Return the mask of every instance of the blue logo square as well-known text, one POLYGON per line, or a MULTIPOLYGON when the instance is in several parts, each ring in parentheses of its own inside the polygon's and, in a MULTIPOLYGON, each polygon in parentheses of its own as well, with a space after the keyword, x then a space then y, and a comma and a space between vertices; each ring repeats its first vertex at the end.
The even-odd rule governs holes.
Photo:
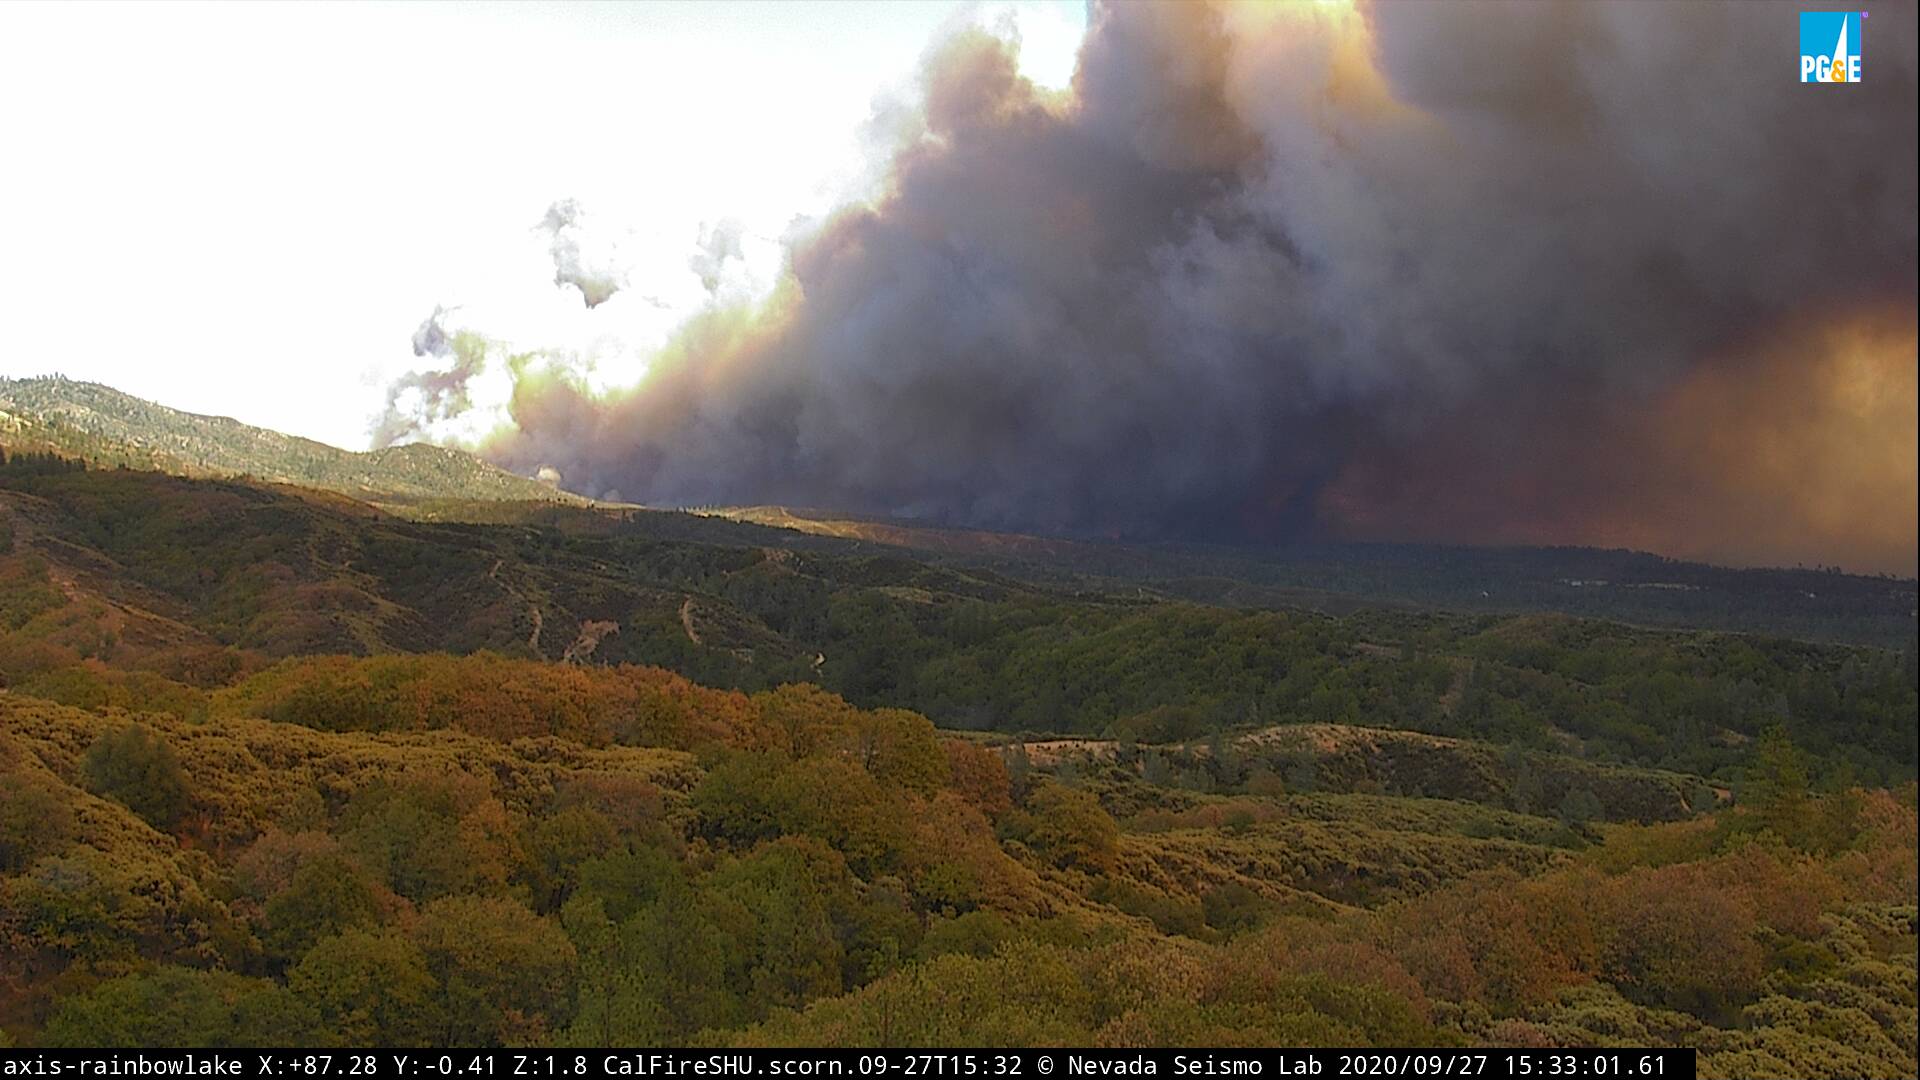
POLYGON ((1858 83, 1861 77, 1861 40, 1865 13, 1848 11, 1826 11, 1800 13, 1800 81, 1804 83, 1858 83))

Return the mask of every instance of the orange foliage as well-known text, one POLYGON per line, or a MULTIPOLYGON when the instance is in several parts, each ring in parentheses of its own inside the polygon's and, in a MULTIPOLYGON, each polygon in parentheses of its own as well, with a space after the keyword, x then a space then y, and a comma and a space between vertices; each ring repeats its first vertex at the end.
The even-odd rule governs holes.
POLYGON ((660 787, 649 780, 621 773, 579 772, 556 785, 554 804, 556 811, 583 807, 603 815, 623 831, 630 832, 659 823, 664 815, 665 797, 660 787))
POLYGON ((215 696, 216 713, 250 715, 333 731, 458 730, 503 740, 552 735, 595 746, 614 743, 687 749, 710 744, 753 746, 767 742, 760 711, 740 693, 707 689, 662 669, 627 665, 592 668, 519 660, 483 653, 465 657, 436 654, 360 658, 324 656, 285 661, 215 696))
POLYGON ((1566 877, 1545 881, 1524 881, 1505 873, 1447 888, 1390 910, 1385 937, 1400 960, 1435 997, 1486 1002, 1505 1012, 1550 1001, 1559 990, 1590 978, 1594 959, 1594 929, 1587 919, 1585 901, 1592 880, 1566 877))
POLYGON ((914 830, 909 862, 914 891, 934 910, 954 914, 978 908, 1030 914, 1040 910, 1033 873, 1007 856, 995 841, 991 827, 980 809, 961 794, 942 791, 926 802, 914 802, 911 816, 914 830))
POLYGON ((1630 1000, 1701 1014, 1722 1012, 1753 991, 1762 972, 1764 953, 1755 934, 1759 926, 1753 897, 1742 890, 1729 890, 1717 871, 1726 865, 1722 862, 1634 870, 1608 881, 1594 896, 1605 929, 1601 972, 1630 1000))
POLYGON ((1786 849, 1749 844, 1722 857, 1700 864, 1711 887, 1749 907, 1758 923, 1800 937, 1812 938, 1821 935, 1821 914, 1839 904, 1844 892, 1820 859, 1786 849))
POLYGON ((806 757, 821 750, 850 743, 857 710, 836 695, 810 684, 785 684, 774 690, 755 694, 752 701, 765 730, 773 736, 773 746, 795 759, 806 757))
POLYGON ((1832 871, 1849 894, 1886 903, 1912 905, 1920 900, 1920 819, 1910 805, 1905 805, 1890 792, 1876 791, 1863 794, 1861 819, 1864 832, 1855 850, 1845 852, 1831 863, 1832 871))
POLYGON ((1004 761, 998 753, 976 744, 951 738, 943 743, 948 763, 950 787, 969 803, 990 817, 996 818, 1011 807, 1011 783, 1004 761))
POLYGON ((336 854, 340 849, 340 842, 328 833, 317 831, 289 832, 270 825, 251 845, 234 860, 231 876, 243 895, 260 901, 284 890, 302 865, 320 858, 336 854))
POLYGON ((1407 1001, 1422 1020, 1430 1019, 1430 1004, 1422 986, 1400 961, 1375 943, 1355 937, 1335 924, 1294 919, 1235 940, 1230 954, 1246 969, 1270 971, 1272 979, 1285 975, 1316 975, 1381 986, 1407 1001))

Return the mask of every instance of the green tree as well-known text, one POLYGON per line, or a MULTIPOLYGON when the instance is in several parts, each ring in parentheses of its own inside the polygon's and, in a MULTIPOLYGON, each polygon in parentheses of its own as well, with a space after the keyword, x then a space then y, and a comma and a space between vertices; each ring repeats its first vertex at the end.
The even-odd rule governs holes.
POLYGON ((692 794, 692 803, 705 830, 738 844, 750 844, 779 835, 782 826, 783 809, 773 795, 773 787, 777 783, 785 763, 778 755, 769 753, 734 752, 723 755, 709 766, 692 794))
POLYGON ((1011 790, 1015 798, 1024 797, 1032 781, 1033 769, 1031 758, 1024 740, 1014 744, 1003 752, 1011 790))
POLYGON ((561 922, 580 959, 574 1019, 558 1040, 562 1045, 589 1047, 660 1044, 666 1039, 672 1020, 665 1015, 655 979, 639 966, 640 959, 627 945, 627 935, 609 918, 599 897, 583 891, 571 898, 561 911, 561 922))
POLYGON ((783 749, 790 757, 799 758, 824 750, 844 745, 855 724, 857 711, 839 696, 808 683, 784 684, 774 690, 755 695, 753 699, 763 719, 779 736, 783 749))
POLYGON ((83 770, 90 792, 118 801, 157 828, 170 831, 188 810, 191 799, 187 778, 173 750, 160 735, 143 725, 134 724, 106 733, 93 743, 83 759, 83 770))
POLYGON ((534 823, 529 832, 527 843, 529 885, 533 892, 536 910, 550 913, 563 905, 576 886, 580 869, 586 862, 612 853, 620 843, 617 831, 607 816, 590 808, 577 806, 563 809, 534 823))
POLYGON ((233 1048, 329 1045, 332 1040, 311 1007, 272 981, 224 972, 165 966, 153 972, 113 978, 82 994, 61 1000, 42 1034, 42 1042, 53 1047, 233 1048))
POLYGON ((815 997, 839 993, 843 988, 845 955, 839 928, 851 928, 855 885, 842 857, 815 838, 788 837, 773 842, 717 870, 706 886, 703 905, 742 948, 744 964, 738 975, 740 996, 759 1007, 797 1007, 815 997))
POLYGON ((586 861, 579 868, 575 896, 592 896, 600 905, 604 916, 617 926, 648 905, 668 898, 683 901, 689 893, 685 872, 681 864, 665 851, 650 847, 641 847, 586 861))
POLYGON ((357 864, 341 855, 324 855, 301 866, 294 874, 287 888, 274 895, 265 906, 266 926, 261 938, 276 955, 290 960, 299 958, 320 939, 350 928, 373 925, 379 920, 379 903, 373 887, 357 864))
POLYGON ((1601 820, 1605 817, 1605 808, 1596 794, 1589 788, 1582 787, 1569 790, 1560 805, 1559 816, 1565 823, 1579 825, 1601 820))
POLYGON ((55 792, 16 773, 0 774, 0 874, 10 874, 23 869, 40 856, 61 853, 71 842, 76 829, 72 810, 55 792))
POLYGON ((312 1008, 327 1028, 338 1035, 346 1046, 420 1046, 447 1028, 435 1013, 437 988, 421 950, 408 938, 393 930, 357 927, 319 941, 288 974, 288 986, 296 998, 312 1008))
POLYGON ((902 956, 911 956, 918 946, 924 931, 911 894, 905 884, 893 878, 882 878, 867 887, 840 931, 844 942, 846 983, 850 986, 862 984, 885 973, 898 965, 902 956))
POLYGON ((917 954, 921 960, 931 960, 940 956, 954 953, 977 957, 990 956, 1005 943, 1015 937, 1015 930, 1001 914, 989 911, 975 911, 949 918, 936 918, 930 922, 921 940, 917 954))
POLYGON ((1227 882, 1208 891, 1202 898, 1202 907, 1206 924, 1223 934, 1232 935, 1254 929, 1266 919, 1275 906, 1272 901, 1240 882, 1227 882))
POLYGON ((137 895, 123 873, 100 852, 82 846, 69 856, 48 856, 37 860, 24 874, 0 880, 0 943, 25 954, 28 949, 48 952, 71 959, 95 961, 118 960, 131 956, 144 932, 152 909, 151 900, 137 895))
POLYGON ((423 906, 412 936, 440 990, 437 1013, 444 1027, 438 1038, 445 1045, 499 1045, 536 1040, 569 1018, 572 1009, 568 996, 576 960, 575 949, 560 929, 516 902, 504 898, 453 896, 423 906))
POLYGON ((650 907, 623 927, 631 951, 644 958, 641 970, 656 974, 659 1005, 680 1033, 738 1024, 744 1014, 743 1005, 734 989, 739 983, 739 973, 745 966, 743 942, 729 934, 707 914, 660 902, 650 907))
POLYGON ((854 722, 855 751, 863 767, 881 782, 900 786, 926 794, 938 789, 948 781, 949 762, 932 723, 920 714, 901 709, 883 708, 858 714, 854 722))
POLYGON ((790 762, 778 754, 735 753, 724 758, 710 769, 692 795, 704 831, 742 848, 783 835, 806 835, 821 838, 845 855, 856 871, 870 875, 894 867, 908 844, 908 821, 899 800, 856 762, 825 755, 790 762))
POLYGON ((355 793, 344 814, 342 833, 347 845, 394 891, 418 903, 455 892, 494 892, 504 887, 516 858, 517 831, 503 807, 470 778, 459 776, 429 782, 400 785, 378 782, 355 793))
POLYGON ((1803 753, 1792 741, 1782 726, 1774 725, 1764 732, 1741 779, 1738 799, 1747 807, 1756 823, 1790 843, 1803 843, 1813 822, 1809 778, 1803 753))
POLYGON ((1099 872, 1110 867, 1118 849, 1119 831, 1117 824, 1091 793, 1049 782, 1036 786, 1026 798, 1022 826, 1016 826, 1027 843, 1057 865, 1099 872))

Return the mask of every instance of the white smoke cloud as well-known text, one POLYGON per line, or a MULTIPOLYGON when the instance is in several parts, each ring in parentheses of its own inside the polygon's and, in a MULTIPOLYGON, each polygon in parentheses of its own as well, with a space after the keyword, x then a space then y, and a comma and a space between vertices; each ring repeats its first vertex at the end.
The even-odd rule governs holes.
POLYGON ((586 214, 576 200, 569 198, 551 204, 535 229, 548 235, 550 253, 555 268, 554 285, 572 286, 579 291, 586 307, 592 309, 607 301, 627 285, 626 273, 617 266, 618 251, 608 240, 591 235, 585 226, 586 214))

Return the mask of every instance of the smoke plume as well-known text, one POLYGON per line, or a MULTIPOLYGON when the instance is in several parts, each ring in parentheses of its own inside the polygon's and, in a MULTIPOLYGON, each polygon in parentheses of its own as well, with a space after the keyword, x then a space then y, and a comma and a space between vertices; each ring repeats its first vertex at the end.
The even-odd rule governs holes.
MULTIPOLYGON (((1273 540, 1305 535, 1488 542, 1622 543, 1713 559, 1835 561, 1911 574, 1915 557, 1916 46, 1912 7, 1877 8, 1866 26, 1863 81, 1841 87, 1797 83, 1795 8, 1755 4, 1224 5, 1185 3, 1097 5, 1070 94, 1048 94, 1019 76, 1014 46, 976 30, 958 33, 927 61, 922 120, 894 153, 885 193, 841 212, 791 249, 787 275, 758 306, 711 309, 685 326, 630 390, 597 396, 559 369, 521 371, 507 428, 484 450, 524 474, 552 467, 576 490, 665 504, 775 502, 891 513, 959 524, 1075 534, 1273 540)), ((560 280, 582 285, 564 243, 574 212, 564 202, 548 214, 560 280)))
POLYGON ((626 280, 615 268, 600 261, 583 258, 583 210, 574 199, 565 199, 551 204, 536 229, 549 235, 549 251, 555 267, 554 285, 560 286, 570 285, 578 289, 587 308, 597 307, 625 287, 626 280))
POLYGON ((727 219, 716 223, 701 225, 695 252, 689 259, 689 267, 699 279, 703 288, 710 294, 716 294, 720 287, 723 272, 728 261, 744 259, 743 241, 744 228, 738 221, 727 219))
POLYGON ((415 358, 428 356, 443 357, 451 352, 450 338, 444 324, 444 319, 451 312, 442 305, 436 305, 434 311, 416 330, 412 338, 412 347, 415 358))
POLYGON ((444 321, 453 311, 436 304, 434 311, 414 332, 411 343, 415 357, 451 358, 450 367, 410 371, 388 386, 384 410, 371 427, 370 440, 374 449, 428 438, 433 425, 465 413, 473 405, 467 388, 475 376, 485 369, 488 342, 472 331, 449 331, 444 321))

